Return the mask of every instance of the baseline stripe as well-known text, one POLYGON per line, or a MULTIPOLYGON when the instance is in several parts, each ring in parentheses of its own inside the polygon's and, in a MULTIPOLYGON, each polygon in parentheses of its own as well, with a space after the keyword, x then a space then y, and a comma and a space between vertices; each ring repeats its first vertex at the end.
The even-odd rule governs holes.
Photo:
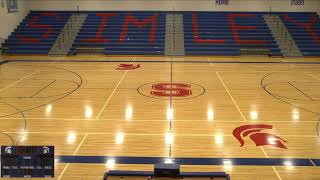
MULTIPOLYGON (((224 165, 226 161, 232 162, 232 165, 240 166, 243 165, 249 166, 253 165, 258 166, 286 166, 288 160, 292 166, 314 166, 309 159, 280 158, 174 158, 175 162, 176 162, 182 165, 224 165)), ((57 156, 58 162, 63 163, 106 163, 108 159, 115 159, 116 164, 154 164, 164 162, 165 157, 123 157, 101 156, 57 156)), ((320 166, 320 159, 311 159, 318 166, 320 166)))

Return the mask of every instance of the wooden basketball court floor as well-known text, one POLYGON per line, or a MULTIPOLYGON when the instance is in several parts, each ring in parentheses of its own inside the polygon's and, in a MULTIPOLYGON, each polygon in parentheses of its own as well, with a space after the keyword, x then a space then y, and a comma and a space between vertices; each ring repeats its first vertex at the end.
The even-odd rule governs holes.
MULTIPOLYGON (((74 59, 59 58, 66 61, 52 61, 46 57, 9 57, 9 62, 0 65, 0 145, 54 145, 56 154, 55 179, 81 179, 85 180, 102 179, 103 173, 110 169, 125 170, 153 170, 153 161, 161 161, 170 158, 174 161, 181 162, 183 171, 216 171, 229 173, 232 180, 264 179, 263 180, 291 179, 320 180, 320 146, 318 121, 320 116, 320 64, 318 60, 302 59, 285 60, 279 59, 262 59, 251 57, 239 60, 210 58, 203 60, 197 58, 179 59, 142 57, 133 57, 115 58, 108 62, 78 61, 74 59), (128 68, 119 64, 134 64, 128 68), (28 60, 34 61, 18 61, 13 59, 28 60)), ((82 56, 82 60, 91 59, 82 56)))

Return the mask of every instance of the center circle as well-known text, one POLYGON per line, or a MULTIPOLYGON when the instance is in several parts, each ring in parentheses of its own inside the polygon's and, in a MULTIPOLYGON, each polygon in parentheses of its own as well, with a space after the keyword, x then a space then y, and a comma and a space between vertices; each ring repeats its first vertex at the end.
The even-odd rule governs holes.
POLYGON ((150 83, 143 84, 137 88, 138 93, 146 97, 158 99, 168 100, 170 98, 177 100, 191 99, 192 98, 198 97, 204 94, 206 90, 203 86, 194 83, 186 82, 148 82, 150 83))

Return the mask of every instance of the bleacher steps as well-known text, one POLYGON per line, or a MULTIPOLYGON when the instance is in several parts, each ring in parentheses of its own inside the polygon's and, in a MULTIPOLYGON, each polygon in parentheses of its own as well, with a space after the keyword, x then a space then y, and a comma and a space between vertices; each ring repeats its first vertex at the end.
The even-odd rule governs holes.
POLYGON ((174 37, 174 14, 172 13, 167 13, 166 16, 166 24, 165 41, 165 55, 169 56, 174 55, 174 37))
POLYGON ((184 27, 183 14, 179 13, 178 15, 176 12, 175 17, 174 25, 175 29, 174 39, 175 47, 175 55, 179 56, 183 56, 185 55, 184 38, 184 27))
POLYGON ((179 13, 167 13, 166 18, 166 25, 165 44, 165 55, 170 56, 185 56, 184 39, 183 18, 183 15, 179 13))
POLYGON ((278 15, 270 14, 264 14, 263 17, 268 26, 271 31, 273 36, 277 43, 284 57, 303 57, 303 55, 285 25, 282 21, 280 17, 278 15))
POLYGON ((77 35, 85 21, 88 15, 86 14, 82 14, 74 13, 68 20, 55 42, 51 48, 49 52, 49 55, 54 56, 63 56, 67 55, 71 48, 75 40, 77 35))

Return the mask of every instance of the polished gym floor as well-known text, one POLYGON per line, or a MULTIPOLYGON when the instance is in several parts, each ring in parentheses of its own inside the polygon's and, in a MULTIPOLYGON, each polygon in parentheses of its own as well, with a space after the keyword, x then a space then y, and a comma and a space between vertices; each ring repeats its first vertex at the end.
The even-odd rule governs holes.
POLYGON ((6 62, 0 65, 0 145, 54 145, 56 157, 56 180, 82 179, 87 180, 102 179, 104 173, 110 169, 123 170, 152 170, 153 166, 150 162, 160 159, 182 162, 182 171, 200 171, 227 172, 233 180, 282 180, 292 179, 315 180, 320 179, 320 144, 318 123, 320 116, 320 59, 293 59, 246 57, 238 58, 190 57, 186 58, 77 56, 71 58, 27 56, 0 58, 6 62), (75 162, 69 159, 75 157, 75 162))

